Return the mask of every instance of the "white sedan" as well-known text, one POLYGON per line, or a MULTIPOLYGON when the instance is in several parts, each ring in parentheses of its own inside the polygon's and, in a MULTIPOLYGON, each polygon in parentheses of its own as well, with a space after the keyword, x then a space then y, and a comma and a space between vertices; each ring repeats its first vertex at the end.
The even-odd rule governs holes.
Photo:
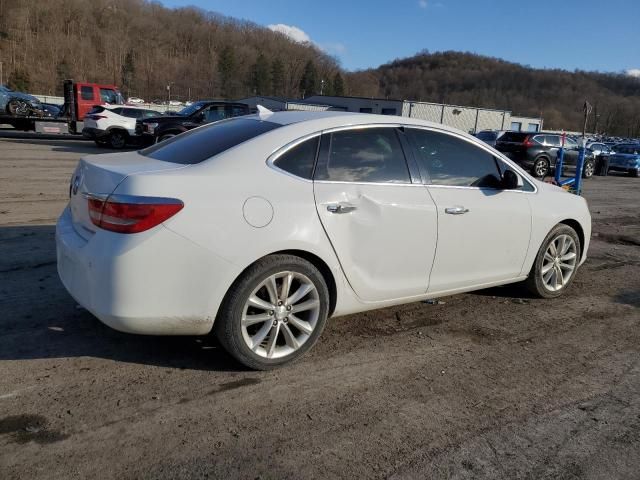
POLYGON ((328 318, 521 281, 537 296, 556 297, 568 289, 587 253, 592 224, 585 200, 552 185, 539 182, 501 154, 472 136, 443 126, 409 118, 333 112, 264 112, 204 126, 138 152, 83 157, 71 179, 69 204, 60 217, 56 229, 58 272, 69 293, 105 324, 125 332, 156 335, 196 335, 214 332, 225 349, 241 363, 255 369, 269 369, 298 358, 316 342, 328 318))

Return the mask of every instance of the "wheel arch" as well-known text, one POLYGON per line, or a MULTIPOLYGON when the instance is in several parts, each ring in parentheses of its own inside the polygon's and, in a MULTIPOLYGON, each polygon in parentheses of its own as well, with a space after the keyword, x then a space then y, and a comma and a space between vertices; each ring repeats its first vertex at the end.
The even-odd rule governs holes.
POLYGON ((563 220, 558 223, 563 224, 569 226, 575 230, 579 240, 580 244, 580 248, 581 256, 584 256, 585 238, 584 230, 582 226, 578 221, 574 219, 569 218, 563 220))
POLYGON ((230 284, 221 303, 222 305, 233 287, 249 268, 259 261, 267 257, 280 254, 296 256, 309 262, 318 269, 326 282, 329 293, 329 305, 328 318, 332 315, 335 309, 337 301, 337 287, 336 280, 328 264, 322 258, 315 254, 308 251, 297 249, 288 249, 284 250, 280 250, 269 253, 261 257, 256 259, 245 267, 235 278, 230 284))

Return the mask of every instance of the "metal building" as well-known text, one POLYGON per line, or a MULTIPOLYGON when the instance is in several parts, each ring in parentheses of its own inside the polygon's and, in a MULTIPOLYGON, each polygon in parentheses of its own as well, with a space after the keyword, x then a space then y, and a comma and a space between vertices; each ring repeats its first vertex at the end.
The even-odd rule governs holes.
POLYGON ((388 115, 398 115, 422 119, 437 123, 441 123, 471 133, 475 133, 482 130, 517 130, 538 131, 542 130, 543 120, 539 118, 520 117, 514 116, 507 110, 500 110, 426 102, 359 97, 345 97, 314 95, 304 99, 304 103, 329 105, 336 109, 352 112, 369 113, 388 115))

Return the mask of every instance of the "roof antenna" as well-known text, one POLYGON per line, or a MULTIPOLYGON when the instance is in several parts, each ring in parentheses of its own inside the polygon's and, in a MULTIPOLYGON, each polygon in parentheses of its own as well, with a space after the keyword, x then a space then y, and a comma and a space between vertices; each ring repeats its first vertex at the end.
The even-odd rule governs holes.
POLYGON ((260 117, 272 115, 274 112, 259 104, 258 103, 257 108, 258 114, 260 117))

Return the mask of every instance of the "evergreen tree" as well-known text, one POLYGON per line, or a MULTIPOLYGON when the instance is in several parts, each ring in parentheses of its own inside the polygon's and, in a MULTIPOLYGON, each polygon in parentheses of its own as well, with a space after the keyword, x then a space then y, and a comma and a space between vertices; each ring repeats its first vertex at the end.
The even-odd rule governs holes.
POLYGON ((313 61, 309 60, 305 66, 304 72, 299 85, 302 98, 310 96, 317 93, 318 79, 317 70, 313 61))
POLYGON ((285 91, 284 70, 284 66, 282 61, 277 57, 273 62, 271 68, 271 73, 272 93, 276 96, 283 96, 285 91))
POLYGON ((233 48, 229 46, 225 46, 220 52, 218 60, 218 70, 220 81, 220 96, 224 98, 231 98, 235 93, 235 81, 234 77, 236 64, 235 55, 233 48))
POLYGON ((29 74, 26 70, 15 69, 9 76, 8 80, 8 84, 9 88, 16 91, 27 92, 29 91, 31 82, 29 74))
POLYGON ((129 95, 135 72, 135 67, 134 62, 133 53, 134 52, 130 51, 126 54, 124 62, 121 68, 121 83, 123 88, 129 95))
POLYGON ((344 83, 344 81, 340 73, 341 72, 336 72, 336 73, 333 79, 332 89, 333 91, 333 95, 338 96, 344 96, 345 92, 344 83))
POLYGON ((269 69, 269 64, 265 56, 261 52, 255 62, 252 68, 251 75, 251 91, 256 95, 268 95, 271 91, 271 77, 269 69))
POLYGON ((56 71, 56 82, 55 89, 56 93, 63 95, 63 81, 72 78, 72 73, 71 68, 66 58, 63 58, 61 62, 57 64, 56 71))

